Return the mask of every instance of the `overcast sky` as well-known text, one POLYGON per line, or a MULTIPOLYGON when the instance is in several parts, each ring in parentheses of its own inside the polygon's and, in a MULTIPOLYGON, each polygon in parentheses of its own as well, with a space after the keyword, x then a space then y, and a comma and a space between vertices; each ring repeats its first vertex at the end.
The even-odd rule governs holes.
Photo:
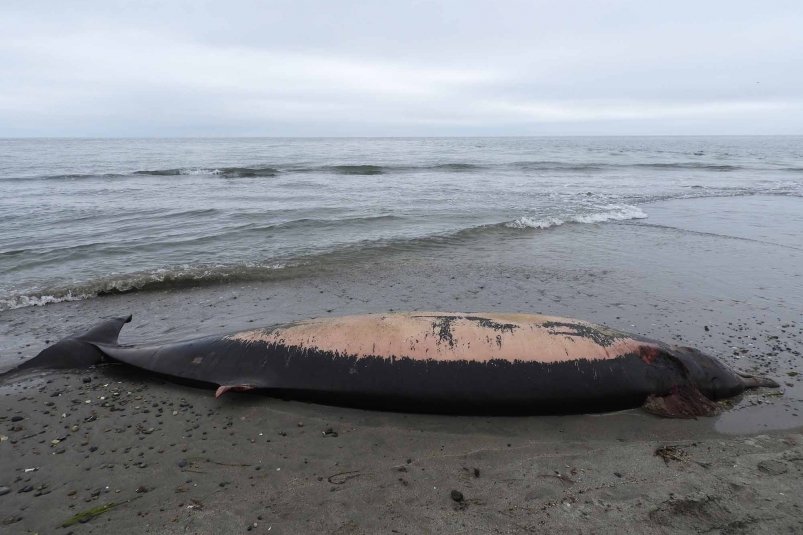
POLYGON ((803 134, 803 0, 585 1, 293 1, 72 1, 2 0, 0 7, 0 136, 219 136, 667 134, 803 134))

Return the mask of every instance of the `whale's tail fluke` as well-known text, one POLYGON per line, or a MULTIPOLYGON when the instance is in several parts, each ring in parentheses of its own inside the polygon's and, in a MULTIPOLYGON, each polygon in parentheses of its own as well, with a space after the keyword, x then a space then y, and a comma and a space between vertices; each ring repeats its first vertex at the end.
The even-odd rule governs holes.
POLYGON ((2 374, 0 376, 14 375, 20 372, 37 369, 77 369, 84 368, 104 362, 106 356, 97 345, 116 345, 120 331, 125 324, 131 321, 132 315, 124 317, 112 318, 104 321, 85 332, 76 334, 63 339, 40 352, 37 356, 2 374))

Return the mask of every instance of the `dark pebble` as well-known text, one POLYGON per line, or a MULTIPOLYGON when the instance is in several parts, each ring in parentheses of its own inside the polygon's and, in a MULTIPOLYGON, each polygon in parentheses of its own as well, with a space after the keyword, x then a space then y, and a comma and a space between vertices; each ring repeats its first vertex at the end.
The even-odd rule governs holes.
POLYGON ((177 462, 177 466, 180 468, 183 468, 187 466, 188 465, 188 461, 185 459, 181 459, 177 462))
POLYGON ((25 486, 18 491, 18 493, 25 493, 30 492, 34 490, 34 487, 30 485, 26 485, 28 486, 25 486))
POLYGON ((91 382, 91 377, 83 377, 82 382, 86 384, 91 382))
POLYGON ((10 490, 12 490, 8 487, 2 486, 4 487, 0 487, 0 496, 6 495, 6 494, 10 493, 10 490))
POLYGON ((23 420, 24 419, 22 416, 16 415, 11 417, 11 422, 18 422, 23 420))
POLYGON ((450 498, 456 502, 461 502, 464 500, 464 496, 460 491, 456 490, 452 490, 450 493, 450 498))

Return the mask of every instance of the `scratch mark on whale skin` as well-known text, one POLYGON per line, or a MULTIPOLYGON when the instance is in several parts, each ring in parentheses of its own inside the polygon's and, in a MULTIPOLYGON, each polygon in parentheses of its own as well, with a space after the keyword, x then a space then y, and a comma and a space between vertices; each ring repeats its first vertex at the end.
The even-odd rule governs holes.
POLYGON ((494 321, 488 318, 476 316, 463 316, 463 319, 476 322, 482 327, 491 329, 497 331, 513 333, 514 330, 520 328, 520 326, 512 323, 502 323, 494 321))
POLYGON ((568 337, 581 337, 591 339, 597 344, 603 347, 611 346, 617 339, 629 337, 623 333, 607 329, 603 330, 594 326, 578 323, 547 321, 542 324, 545 328, 550 329, 550 334, 562 334, 568 337), (570 331, 558 331, 557 328, 565 328, 570 331))
POLYGON ((438 343, 447 343, 451 349, 457 344, 452 331, 452 324, 458 318, 447 316, 441 316, 432 323, 432 330, 439 338, 438 343))

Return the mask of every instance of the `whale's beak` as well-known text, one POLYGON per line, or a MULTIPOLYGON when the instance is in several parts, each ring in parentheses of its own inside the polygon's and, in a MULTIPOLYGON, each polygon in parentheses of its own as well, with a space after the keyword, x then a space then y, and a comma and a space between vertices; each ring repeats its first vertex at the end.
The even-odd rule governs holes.
POLYGON ((750 375, 739 373, 747 389, 758 388, 762 387, 773 388, 779 388, 780 386, 777 382, 771 379, 763 377, 758 377, 750 375))

